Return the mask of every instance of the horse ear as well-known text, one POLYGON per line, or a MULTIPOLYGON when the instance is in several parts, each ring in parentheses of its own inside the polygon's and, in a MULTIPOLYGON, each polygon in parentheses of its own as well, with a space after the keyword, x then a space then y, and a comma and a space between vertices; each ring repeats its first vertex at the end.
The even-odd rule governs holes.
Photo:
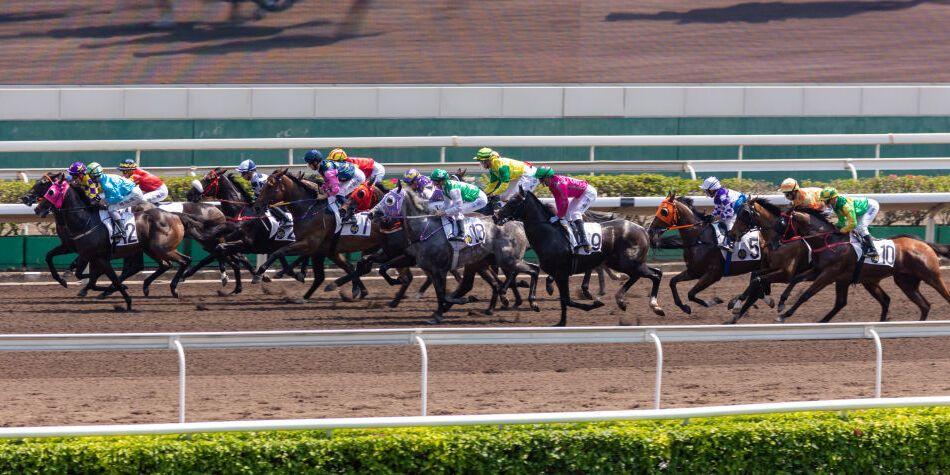
POLYGON ((397 191, 402 191, 402 187, 403 183, 402 180, 398 180, 400 181, 397 181, 397 185, 396 187, 397 191))

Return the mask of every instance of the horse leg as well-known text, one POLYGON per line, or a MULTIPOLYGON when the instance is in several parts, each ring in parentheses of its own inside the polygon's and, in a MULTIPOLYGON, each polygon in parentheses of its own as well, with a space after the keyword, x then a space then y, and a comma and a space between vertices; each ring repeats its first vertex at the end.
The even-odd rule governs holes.
POLYGON ((607 270, 604 266, 599 266, 596 270, 598 279, 599 290, 597 296, 601 297, 606 295, 606 278, 607 270))
POLYGON ((722 278, 722 273, 721 270, 717 272, 707 272, 701 276, 699 280, 688 292, 687 296, 689 301, 695 302, 707 308, 722 302, 721 300, 717 298, 711 303, 703 299, 698 299, 697 294, 722 278))
POLYGON ((561 305, 561 320, 554 326, 565 326, 567 319, 567 307, 577 308, 585 311, 589 311, 604 306, 603 302, 596 300, 589 304, 572 301, 570 295, 570 286, 569 282, 570 274, 566 272, 559 272, 555 277, 555 282, 557 286, 561 305))
POLYGON ((887 320, 890 298, 880 286, 879 282, 866 282, 862 284, 866 290, 878 301, 882 308, 880 320, 882 322, 887 320))
POLYGON ((189 266, 191 259, 190 257, 180 253, 176 250, 173 250, 168 254, 172 260, 178 263, 179 267, 171 281, 170 286, 172 297, 179 298, 179 295, 177 291, 177 287, 183 273, 189 266))
POLYGON ((740 302, 743 302, 748 299, 750 290, 754 281, 759 274, 759 271, 754 271, 750 273, 749 283, 744 291, 731 299, 729 301, 727 304, 727 309, 732 310, 737 314, 739 309, 735 306, 740 302))
POLYGON ((153 257, 159 265, 159 266, 152 274, 145 278, 143 285, 143 293, 147 298, 150 292, 149 287, 153 281, 170 269, 170 264, 166 260, 158 258, 153 257))
POLYGON ((446 275, 443 273, 434 273, 426 271, 426 273, 434 288, 437 298, 437 310, 431 315, 432 319, 426 323, 435 324, 442 323, 444 314, 446 282, 446 275))
POLYGON ((403 267, 399 269, 399 276, 400 286, 392 301, 387 305, 391 308, 395 308, 401 301, 404 298, 405 294, 413 279, 411 271, 408 267, 403 267))
POLYGON ((815 280, 796 300, 792 307, 777 317, 775 321, 783 322, 793 314, 800 306, 811 298, 825 287, 835 281, 836 277, 837 269, 829 268, 821 272, 815 280))
POLYGON ((592 270, 587 270, 584 274, 580 288, 580 296, 585 299, 594 300, 593 295, 589 291, 589 285, 591 278, 592 270))
POLYGON ((53 261, 54 256, 69 254, 69 253, 73 252, 65 246, 67 245, 61 243, 61 244, 50 250, 46 255, 45 260, 53 279, 66 289, 67 287, 67 282, 59 274, 55 268, 53 261))
POLYGON ((324 256, 318 254, 313 256, 312 263, 314 274, 311 286, 306 292, 303 297, 304 300, 310 299, 313 294, 316 290, 323 282, 325 279, 325 269, 324 256))
POLYGON ((919 292, 919 285, 921 281, 918 277, 906 274, 898 274, 894 276, 895 282, 898 286, 905 294, 920 310, 920 320, 923 321, 927 319, 931 306, 930 302, 919 292))
MULTIPOLYGON (((283 258, 288 255, 298 255, 307 251, 310 247, 310 243, 307 241, 296 241, 296 242, 283 246, 269 255, 265 261, 254 273, 259 276, 262 276, 271 265, 277 260, 283 258)), ((223 244, 218 246, 219 250, 223 245, 223 244)), ((313 266, 317 266, 316 261, 313 266)))
POLYGON ((182 280, 189 278, 195 274, 199 270, 217 258, 221 254, 216 254, 212 252, 203 258, 196 264, 187 269, 182 276, 182 280))
POLYGON ((649 305, 654 313, 658 316, 664 317, 665 313, 659 305, 657 299, 659 288, 663 273, 659 268, 652 268, 647 266, 645 262, 640 265, 641 276, 645 277, 651 280, 650 300, 649 305))
MULTIPOLYGON (((132 311, 132 300, 125 287, 121 282, 115 272, 112 268, 108 260, 100 258, 97 261, 98 266, 102 269, 111 282, 114 287, 120 292, 126 304, 126 311, 132 311)), ((117 311, 121 309, 121 307, 117 307, 117 311)))
POLYGON ((785 308, 786 302, 790 296, 795 286, 799 283, 805 281, 812 281, 818 276, 818 270, 813 269, 806 272, 792 276, 788 281, 788 285, 787 286, 781 295, 778 303, 776 309, 778 312, 782 312, 785 308))
POLYGON ((936 290, 940 295, 944 297, 947 302, 950 303, 950 292, 942 279, 939 268, 935 269, 928 269, 927 275, 922 276, 921 280, 936 290))
POLYGON ((691 314, 691 310, 690 306, 683 303, 680 298, 677 288, 677 284, 681 281, 695 280, 695 278, 690 271, 686 269, 675 276, 670 280, 669 284, 674 302, 674 304, 687 314, 691 314))
POLYGON ((545 288, 548 294, 549 295, 553 295, 555 288, 554 284, 555 280, 554 276, 553 276, 549 274, 546 278, 545 283, 545 288))
MULTIPOLYGON (((516 268, 519 273, 527 273, 530 279, 529 288, 528 300, 530 308, 536 312, 540 312, 540 308, 536 301, 536 289, 539 278, 540 268, 537 264, 530 263, 523 260, 519 260, 516 265, 516 268)), ((517 298, 517 283, 512 282, 508 285, 514 284, 512 288, 517 298)), ((516 300, 515 308, 521 307, 517 299, 516 300)))
POLYGON ((504 284, 500 283, 497 274, 494 273, 489 266, 484 266, 476 272, 490 285, 492 292, 488 306, 484 313, 486 315, 492 315, 496 306, 498 300, 499 294, 503 294, 504 290, 503 288, 509 281, 513 281, 513 279, 507 278, 504 284))
POLYGON ((847 305, 848 293, 848 289, 850 282, 846 280, 847 281, 837 281, 835 284, 835 289, 836 293, 834 306, 828 314, 820 320, 820 323, 828 323, 841 309, 847 305))
MULTIPOLYGON (((473 287, 476 271, 466 266, 462 278, 457 287, 450 295, 446 295, 444 299, 448 304, 459 305, 469 303, 468 299, 462 297, 468 293, 473 287)), ((489 281, 494 277, 489 276, 489 281)), ((490 281, 490 285, 494 286, 494 284, 490 281)), ((495 292, 493 287, 493 293, 495 292)))
POLYGON ((241 265, 236 258, 232 257, 229 261, 231 267, 235 277, 235 286, 230 295, 235 295, 240 294, 243 290, 241 274, 241 265))

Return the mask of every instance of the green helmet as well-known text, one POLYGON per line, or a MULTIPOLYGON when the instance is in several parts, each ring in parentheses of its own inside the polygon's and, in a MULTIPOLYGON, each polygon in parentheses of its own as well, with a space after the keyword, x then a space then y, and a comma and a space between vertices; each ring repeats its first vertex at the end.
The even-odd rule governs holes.
POLYGON ((553 168, 543 166, 536 169, 535 178, 539 180, 543 180, 544 179, 553 177, 555 174, 553 168))
POLYGON ((430 178, 434 181, 441 181, 448 180, 449 176, 448 172, 443 169, 436 169, 430 174, 430 178))
POLYGON ((492 157, 497 155, 497 152, 493 151, 490 147, 484 147, 479 149, 474 159, 478 161, 483 161, 490 160, 492 157))
POLYGON ((830 187, 822 189, 819 195, 819 199, 822 201, 827 201, 836 198, 838 195, 836 188, 830 187))
POLYGON ((89 176, 94 177, 100 177, 103 171, 101 165, 97 162, 90 162, 87 167, 87 172, 89 176))

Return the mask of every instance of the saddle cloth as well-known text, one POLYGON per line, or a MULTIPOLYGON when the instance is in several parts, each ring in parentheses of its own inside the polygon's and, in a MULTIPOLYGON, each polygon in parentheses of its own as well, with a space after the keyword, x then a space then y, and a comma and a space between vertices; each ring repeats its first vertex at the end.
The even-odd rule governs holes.
POLYGON ((337 228, 341 236, 351 236, 366 237, 370 235, 372 230, 372 222, 368 212, 360 212, 362 213, 357 213, 349 220, 345 223, 338 222, 337 228))
MULTIPOLYGON (((757 261, 761 259, 760 235, 758 231, 750 231, 742 236, 738 242, 733 243, 733 248, 731 262, 748 261, 757 261)), ((716 232, 717 244, 721 246, 724 242, 726 237, 718 225, 713 225, 716 232)), ((728 251, 721 249, 724 259, 729 259, 728 251)))
POLYGON ((269 239, 276 241, 296 241, 294 230, 293 219, 291 213, 286 213, 287 221, 281 223, 271 210, 269 209, 265 212, 266 222, 269 232, 269 239))
MULTIPOLYGON (((879 256, 875 261, 868 257, 864 257, 864 263, 868 265, 877 265, 893 267, 895 263, 896 253, 896 248, 892 240, 880 239, 871 239, 879 256)), ((856 234, 850 232, 850 240, 856 254, 860 259, 863 254, 863 246, 856 234)))
MULTIPOLYGON (((116 243, 116 247, 122 247, 136 244, 139 242, 137 232, 134 213, 129 207, 119 211, 120 221, 119 225, 122 230, 122 238, 116 243)), ((112 236, 114 223, 108 212, 100 209, 99 214, 100 218, 107 230, 109 236, 112 236)))
MULTIPOLYGON (((465 246, 472 246, 479 245, 485 242, 486 238, 486 231, 484 223, 481 219, 474 217, 465 217, 463 228, 465 232, 464 241, 465 246)), ((454 234, 454 225, 453 220, 447 217, 442 217, 442 224, 446 238, 451 238, 454 234)))
POLYGON ((163 202, 157 206, 161 209, 166 212, 175 213, 183 213, 183 203, 179 202, 163 202))
POLYGON ((588 255, 602 251, 602 227, 600 223, 593 223, 585 222, 584 225, 585 234, 590 245, 590 251, 577 248, 577 243, 573 232, 565 226, 565 230, 567 234, 570 244, 574 254, 583 255, 588 255))

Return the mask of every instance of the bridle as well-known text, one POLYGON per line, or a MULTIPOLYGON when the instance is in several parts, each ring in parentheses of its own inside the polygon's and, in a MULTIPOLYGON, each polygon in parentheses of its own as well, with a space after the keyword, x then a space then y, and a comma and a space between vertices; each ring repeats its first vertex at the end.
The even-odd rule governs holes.
POLYGON ((682 224, 677 224, 680 220, 680 214, 675 201, 668 197, 662 201, 654 216, 667 226, 665 230, 677 230, 694 228, 702 224, 701 222, 682 224))

